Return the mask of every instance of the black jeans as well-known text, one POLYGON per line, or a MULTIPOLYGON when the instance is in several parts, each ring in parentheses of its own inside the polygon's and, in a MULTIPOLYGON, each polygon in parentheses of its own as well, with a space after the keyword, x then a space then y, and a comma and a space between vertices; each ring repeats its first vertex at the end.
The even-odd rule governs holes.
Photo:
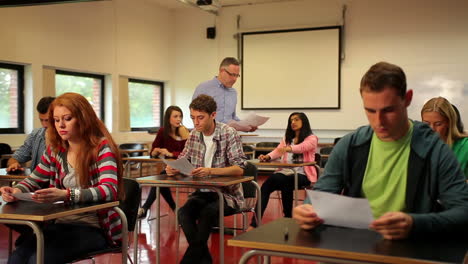
MULTIPOLYGON (((189 198, 183 207, 180 208, 178 212, 178 218, 184 232, 189 245, 181 263, 194 263, 193 260, 201 260, 197 263, 212 263, 211 256, 207 246, 207 242, 213 226, 216 225, 219 214, 219 199, 217 193, 213 192, 205 192, 195 191, 189 198)), ((224 201, 224 215, 227 216, 235 213, 235 209, 230 207, 224 201)))
MULTIPOLYGON (((90 252, 104 249, 109 246, 103 231, 99 228, 80 225, 54 224, 49 224, 42 227, 44 238, 44 263, 58 264, 70 262, 90 252)), ((8 260, 8 264, 31 264, 36 263, 36 238, 32 230, 29 232, 22 232, 23 241, 18 244, 8 260)))
MULTIPOLYGON (((165 200, 168 204, 170 208, 174 211, 176 207, 176 205, 171 193, 171 191, 169 187, 160 187, 160 193, 161 195, 165 200)), ((143 206, 142 207, 147 211, 151 206, 155 200, 156 198, 156 187, 151 187, 150 191, 146 200, 143 206)))
MULTIPOLYGON (((261 216, 263 216, 265 210, 268 204, 270 195, 273 191, 277 190, 281 190, 281 196, 283 209, 283 213, 285 217, 292 217, 293 200, 294 184, 294 175, 287 176, 281 173, 275 173, 270 176, 267 179, 261 186, 261 216)), ((299 188, 310 185, 311 182, 308 179, 304 174, 298 174, 298 186, 299 188)), ((257 224, 253 216, 250 224, 256 228, 257 224)))

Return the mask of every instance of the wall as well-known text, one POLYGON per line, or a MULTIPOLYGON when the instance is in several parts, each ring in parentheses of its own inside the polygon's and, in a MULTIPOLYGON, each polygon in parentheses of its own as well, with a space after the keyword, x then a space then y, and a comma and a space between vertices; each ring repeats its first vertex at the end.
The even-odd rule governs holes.
MULTIPOLYGON (((26 96, 28 104, 26 110, 28 132, 39 125, 35 111, 35 104, 51 87, 43 87, 43 68, 55 68, 96 73, 107 75, 106 82, 106 112, 106 124, 112 131, 117 142, 134 141, 152 141, 154 137, 142 132, 129 132, 119 131, 119 102, 126 99, 126 95, 119 94, 119 75, 167 82, 166 89, 170 91, 171 70, 173 53, 172 44, 174 36, 172 22, 174 16, 172 11, 145 0, 115 0, 105 1, 52 5, 6 8, 0 8, 0 17, 9 23, 0 23, 0 30, 2 37, 0 44, 0 60, 26 64, 31 73, 27 80, 26 96)), ((26 135, 0 135, 0 141, 15 146, 21 145, 26 135)), ((165 99, 170 103, 170 93, 165 99)))
MULTIPOLYGON (((190 102, 190 96, 198 83, 210 78, 217 73, 217 63, 226 56, 233 56, 237 54, 237 42, 233 36, 238 32, 335 25, 341 24, 342 5, 347 4, 345 35, 344 40, 344 59, 342 63, 341 84, 341 110, 311 110, 306 112, 316 133, 323 142, 331 142, 334 137, 339 136, 367 122, 363 112, 359 92, 359 83, 362 76, 372 64, 384 60, 401 66, 407 73, 408 87, 415 90, 415 99, 409 109, 410 117, 419 120, 419 110, 423 102, 431 97, 441 94, 446 96, 464 110, 464 123, 468 123, 468 112, 465 101, 468 96, 468 76, 464 70, 468 68, 468 36, 466 28, 468 24, 468 1, 459 0, 449 1, 432 0, 394 1, 354 0, 345 1, 331 0, 298 1, 231 7, 223 8, 216 20, 217 33, 216 44, 205 38, 203 31, 207 26, 211 26, 214 16, 195 9, 189 9, 176 12, 176 38, 175 67, 174 71, 176 96, 176 103, 186 107, 190 102), (240 25, 237 29, 237 16, 240 16, 240 25)), ((256 132, 266 137, 282 137, 290 110, 269 110, 256 113, 272 117, 267 124, 256 132)), ((240 94, 238 95, 238 113, 241 118, 249 112, 240 110, 240 94)), ((266 71, 276 65, 264 65, 266 71)), ((234 87, 240 92, 240 80, 234 87)), ((265 139, 249 137, 248 141, 265 139)), ((295 96, 287 94, 285 88, 285 96, 295 96)))

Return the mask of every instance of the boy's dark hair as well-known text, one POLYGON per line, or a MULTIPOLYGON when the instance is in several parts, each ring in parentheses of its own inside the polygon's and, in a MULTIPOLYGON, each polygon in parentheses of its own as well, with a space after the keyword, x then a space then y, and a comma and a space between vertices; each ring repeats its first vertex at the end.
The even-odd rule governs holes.
POLYGON ((189 107, 189 108, 194 110, 199 111, 205 112, 211 115, 212 113, 216 111, 217 107, 217 105, 213 97, 203 94, 201 94, 192 101, 189 107))
POLYGON ((378 92, 382 91, 385 87, 390 87, 396 90, 398 95, 403 98, 405 97, 407 87, 405 74, 399 66, 385 62, 380 62, 373 65, 366 73, 361 79, 360 88, 360 92, 367 91, 374 92, 378 92))
POLYGON ((46 114, 48 111, 50 104, 54 101, 55 97, 52 97, 49 96, 41 98, 36 107, 36 110, 41 114, 46 114))

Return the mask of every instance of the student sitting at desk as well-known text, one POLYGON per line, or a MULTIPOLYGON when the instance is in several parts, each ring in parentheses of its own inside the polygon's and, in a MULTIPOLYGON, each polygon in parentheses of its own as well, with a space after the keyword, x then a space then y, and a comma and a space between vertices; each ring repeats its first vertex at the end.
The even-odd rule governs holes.
MULTIPOLYGON (((294 112, 289 117, 285 136, 277 147, 272 151, 266 155, 259 155, 259 161, 268 161, 280 158, 284 161, 289 163, 298 162, 310 162, 315 160, 315 153, 318 142, 317 136, 313 135, 308 118, 303 112, 294 112)), ((283 208, 283 213, 285 217, 292 217, 294 182, 294 173, 293 169, 279 169, 264 182, 261 187, 261 215, 263 216, 265 210, 268 204, 270 194, 276 190, 281 190, 281 196, 283 208)), ((312 182, 316 182, 317 178, 317 173, 314 166, 306 166, 302 167, 294 168, 297 172, 299 187, 309 186, 312 182)), ((255 228, 257 224, 253 216, 250 229, 255 228)))
MULTIPOLYGON (((207 177, 211 175, 222 175, 239 176, 243 174, 245 158, 243 153, 241 140, 235 129, 215 120, 216 116, 216 103, 212 97, 201 94, 190 103, 190 114, 195 128, 190 134, 184 149, 179 158, 186 157, 196 168, 191 173, 193 177, 207 177)), ((217 193, 207 189, 199 189, 190 195, 184 206, 179 209, 178 218, 189 244, 181 263, 213 263, 207 244, 212 227, 217 223, 219 212, 219 201, 217 193)), ((239 183, 222 189, 224 200, 224 215, 231 215, 244 204, 243 190, 239 183)), ((180 172, 167 165, 166 170, 168 175, 174 175, 180 172)))
MULTIPOLYGON (((163 156, 171 158, 177 158, 184 147, 189 134, 189 130, 182 125, 183 114, 181 109, 177 106, 169 106, 166 110, 164 117, 164 126, 160 128, 152 145, 151 156, 154 157, 163 156)), ((138 210, 138 217, 146 217, 148 211, 156 197, 156 188, 152 187, 148 196, 143 206, 138 210)), ((161 187, 160 192, 170 207, 174 212, 176 205, 171 194, 170 188, 166 187, 161 187)))
POLYGON ((430 126, 434 131, 438 133, 441 139, 451 147, 460 164, 461 168, 468 180, 468 135, 460 132, 458 126, 457 128, 458 118, 456 112, 449 101, 442 97, 435 97, 426 102, 421 111, 422 121, 430 126))
MULTIPOLYGON (((411 104, 413 90, 406 90, 406 78, 402 68, 382 61, 372 66, 362 78, 360 88, 364 109, 370 125, 361 127, 341 139, 334 148, 323 174, 314 185, 314 189, 354 197, 365 197, 369 201, 375 220, 370 224, 370 228, 383 235, 384 239, 403 239, 409 237, 418 237, 464 233, 468 224, 468 185, 457 161, 451 150, 426 124, 408 119, 407 107, 411 104)), ((313 229, 324 222, 309 203, 294 207, 293 216, 303 229, 313 229)))
MULTIPOLYGON (((49 128, 47 132, 47 148, 43 155, 40 163, 28 178, 13 187, 4 187, 0 188, 4 201, 13 202, 17 199, 11 194, 23 192, 34 192, 32 197, 35 202, 44 203, 52 203, 58 201, 63 201, 67 203, 80 203, 93 202, 98 203, 116 201, 122 193, 122 164, 117 147, 110 134, 101 120, 99 120, 89 102, 81 95, 74 93, 65 93, 57 98, 50 106, 49 117, 49 128)), ((106 209, 96 212, 64 217, 44 226, 43 231, 45 239, 44 258, 44 263, 67 263, 89 252, 107 248, 111 245, 121 242, 121 233, 122 227, 119 215, 113 210, 106 209)), ((9 258, 8 263, 35 263, 36 255, 36 239, 32 232, 22 233, 16 244, 16 249, 9 258)))

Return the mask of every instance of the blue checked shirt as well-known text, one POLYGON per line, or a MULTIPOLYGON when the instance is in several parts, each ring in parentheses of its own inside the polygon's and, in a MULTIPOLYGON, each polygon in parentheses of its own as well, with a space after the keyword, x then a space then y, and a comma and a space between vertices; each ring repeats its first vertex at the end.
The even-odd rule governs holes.
POLYGON ((240 120, 236 115, 237 91, 233 88, 225 87, 216 77, 211 80, 201 83, 196 89, 193 95, 192 100, 196 98, 198 95, 203 94, 213 97, 217 105, 217 111, 216 119, 218 122, 227 123, 231 120, 239 121, 240 120))
POLYGON ((40 162, 43 154, 46 148, 46 143, 45 138, 46 128, 39 128, 32 131, 27 137, 23 145, 18 149, 14 153, 12 157, 21 163, 27 162, 31 160, 31 171, 33 171, 40 162))
MULTIPOLYGON (((216 149, 212 162, 211 168, 223 168, 236 165, 243 168, 246 157, 244 155, 240 138, 235 129, 222 123, 216 122, 216 127, 213 135, 213 139, 216 149)), ((203 133, 193 130, 191 133, 179 158, 186 157, 196 168, 200 167, 204 167, 204 158, 206 149, 203 138, 203 133)), ((235 184, 222 189, 222 192, 227 205, 233 208, 237 209, 243 206, 244 201, 243 192, 241 184, 235 184)))

